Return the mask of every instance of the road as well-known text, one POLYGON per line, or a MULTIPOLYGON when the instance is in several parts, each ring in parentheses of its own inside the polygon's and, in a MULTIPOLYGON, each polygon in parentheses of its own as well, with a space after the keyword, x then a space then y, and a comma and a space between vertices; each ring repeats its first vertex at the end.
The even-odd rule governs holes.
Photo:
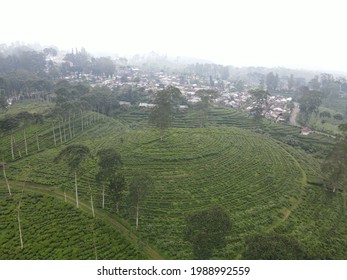
MULTIPOLYGON (((294 102, 294 107, 291 113, 290 120, 289 119, 289 124, 295 126, 301 126, 301 125, 297 123, 297 116, 300 111, 299 104, 300 103, 294 102)), ((320 134, 328 137, 337 138, 334 135, 323 132, 317 131, 312 130, 313 133, 320 134)))
POLYGON ((299 125, 296 120, 297 118, 297 116, 300 111, 299 107, 299 103, 295 102, 294 103, 294 107, 291 113, 290 119, 289 121, 290 125, 296 126, 300 126, 299 125))

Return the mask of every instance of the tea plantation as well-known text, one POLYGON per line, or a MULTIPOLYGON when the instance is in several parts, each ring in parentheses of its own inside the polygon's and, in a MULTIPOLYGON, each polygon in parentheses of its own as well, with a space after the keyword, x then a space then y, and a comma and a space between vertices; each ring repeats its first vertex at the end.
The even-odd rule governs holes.
MULTIPOLYGON (((146 124, 146 113, 129 114, 114 118, 105 117, 93 112, 85 112, 83 116, 76 116, 70 124, 59 124, 50 118, 42 124, 33 124, 26 128, 27 145, 24 141, 22 128, 1 135, 1 153, 6 163, 6 174, 14 193, 10 197, 4 180, 0 179, 0 259, 141 259, 152 258, 193 259, 192 247, 183 239, 186 217, 192 213, 216 205, 220 206, 231 216, 232 228, 225 248, 214 252, 213 259, 242 259, 250 237, 272 232, 295 239, 310 258, 347 259, 347 216, 346 193, 328 194, 322 186, 309 184, 309 178, 320 176, 319 161, 299 148, 295 149, 279 140, 286 132, 298 138, 298 129, 277 124, 269 124, 264 130, 269 133, 255 133, 256 126, 251 119, 235 111, 214 110, 209 116, 209 125, 201 129, 191 116, 180 115, 174 122, 173 127, 167 130, 163 141, 160 140, 159 132, 146 124), (106 210, 101 210, 101 187, 94 181, 97 170, 97 150, 111 147, 115 148, 122 156, 124 175, 128 183, 138 171, 152 177, 153 185, 140 210, 140 227, 135 231, 135 212, 127 198, 128 190, 124 192, 119 214, 115 212, 114 204, 106 190, 106 210), (79 199, 89 207, 74 208, 74 179, 64 164, 52 162, 56 155, 66 146, 74 143, 87 145, 94 156, 84 166, 79 182, 79 199), (24 246, 21 250, 18 220, 20 214, 24 246), (93 218, 91 210, 91 195, 94 201, 93 207, 102 214, 93 218), (67 191, 70 200, 65 204, 62 192, 63 186, 67 191), (11 137, 16 139, 16 144, 11 152, 11 137), (89 119, 88 125, 81 125, 81 118, 89 119), (21 193, 21 185, 24 180, 27 187, 21 193), (38 191, 29 187, 40 184, 38 191), (26 156, 25 145, 29 151, 26 156), (21 198, 20 212, 18 207, 21 198)), ((315 147, 332 143, 316 140, 315 147)))

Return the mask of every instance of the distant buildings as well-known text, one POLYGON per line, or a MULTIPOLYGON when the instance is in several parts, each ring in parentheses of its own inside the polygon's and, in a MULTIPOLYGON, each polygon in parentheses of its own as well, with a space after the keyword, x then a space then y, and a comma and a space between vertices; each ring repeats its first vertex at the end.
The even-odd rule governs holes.
MULTIPOLYGON (((181 112, 187 110, 188 106, 192 106, 200 102, 202 99, 194 94, 199 90, 207 89, 215 89, 220 95, 212 102, 217 106, 222 106, 235 108, 249 113, 253 107, 251 96, 247 91, 247 86, 245 83, 243 91, 238 91, 235 83, 225 80, 211 80, 211 77, 200 76, 196 74, 184 74, 161 71, 155 72, 141 69, 136 67, 124 66, 120 66, 112 77, 95 76, 91 74, 82 74, 78 76, 71 76, 64 78, 68 80, 78 81, 82 80, 90 83, 92 87, 101 86, 105 86, 111 89, 125 87, 129 86, 133 87, 142 88, 147 92, 155 92, 163 89, 168 86, 173 86, 178 88, 186 99, 187 103, 180 107, 181 112)), ((291 98, 285 98, 281 96, 270 96, 268 100, 268 105, 264 114, 266 118, 276 121, 285 121, 284 114, 290 114, 290 107, 287 105, 292 101, 291 98)), ((289 77, 284 76, 279 79, 279 89, 288 89, 289 77)), ((155 104, 142 102, 134 106, 141 109, 146 109, 153 108, 155 104)), ((296 87, 307 84, 305 78, 294 78, 294 82, 296 87)), ((132 103, 125 101, 120 101, 119 104, 121 108, 128 108, 132 107, 132 103)))

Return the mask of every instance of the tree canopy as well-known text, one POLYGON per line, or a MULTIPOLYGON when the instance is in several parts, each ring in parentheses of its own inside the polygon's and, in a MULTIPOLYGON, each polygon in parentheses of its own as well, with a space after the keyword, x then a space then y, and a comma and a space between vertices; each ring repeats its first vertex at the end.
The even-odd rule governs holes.
POLYGON ((107 148, 98 151, 97 155, 99 158, 98 164, 100 169, 96 175, 96 181, 102 185, 102 200, 103 198, 102 206, 104 209, 105 201, 105 185, 108 185, 111 196, 114 203, 115 203, 117 212, 118 212, 118 206, 122 196, 122 193, 125 188, 125 181, 124 177, 120 172, 120 168, 122 167, 123 163, 121 159, 121 155, 117 151, 112 148, 107 148))
POLYGON ((322 92, 314 90, 312 90, 304 89, 301 98, 299 99, 300 107, 300 113, 302 114, 303 120, 306 123, 313 112, 318 112, 318 109, 322 102, 322 92))
POLYGON ((259 121, 265 114, 267 110, 269 92, 262 89, 255 89, 248 91, 251 95, 251 102, 252 100, 251 108, 252 106, 251 112, 253 115, 255 120, 259 121))
POLYGON ((54 160, 55 162, 64 161, 68 166, 71 172, 76 172, 80 166, 80 165, 84 159, 91 156, 90 150, 87 146, 80 144, 74 144, 68 146, 62 150, 60 152, 54 160))
POLYGON ((324 175, 324 182, 327 190, 334 192, 341 186, 341 187, 347 184, 347 180, 347 123, 339 125, 339 129, 345 134, 334 146, 330 153, 326 157, 321 165, 321 169, 324 175))
POLYGON ((294 239, 287 236, 282 235, 274 233, 264 233, 253 236, 246 241, 246 249, 243 255, 243 258, 249 260, 288 260, 307 259, 308 257, 304 251, 299 243, 294 239))
POLYGON ((143 204, 144 199, 146 196, 151 190, 150 188, 153 183, 151 178, 148 176, 144 174, 140 173, 137 173, 133 178, 129 186, 129 195, 130 203, 133 204, 136 210, 136 229, 138 229, 139 223, 139 212, 142 202, 143 204))
POLYGON ((184 234, 185 240, 189 241, 192 245, 194 257, 197 259, 210 259, 213 254, 213 250, 223 248, 226 244, 225 238, 229 233, 231 229, 231 221, 227 213, 220 207, 214 205, 214 207, 198 212, 192 214, 187 218, 186 223, 186 228, 184 234))
POLYGON ((175 110, 175 106, 177 106, 178 101, 181 94, 180 90, 172 86, 170 86, 165 89, 157 92, 155 95, 155 102, 156 106, 152 110, 150 116, 150 122, 156 126, 161 132, 161 141, 163 138, 163 134, 165 129, 166 129, 170 126, 175 110))

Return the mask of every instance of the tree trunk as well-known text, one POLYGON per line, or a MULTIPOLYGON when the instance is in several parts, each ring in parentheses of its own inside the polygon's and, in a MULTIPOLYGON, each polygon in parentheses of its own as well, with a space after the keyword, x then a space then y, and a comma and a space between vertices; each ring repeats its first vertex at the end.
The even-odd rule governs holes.
POLYGON ((12 160, 14 160, 14 152, 13 141, 13 137, 11 134, 11 150, 12 160))
POLYGON ((66 190, 64 188, 64 201, 67 202, 66 190))
POLYGON ((5 163, 3 166, 3 172, 6 184, 8 188, 9 195, 11 196, 12 195, 11 192, 8 180, 7 179, 6 173, 5 170, 5 163))
POLYGON ((75 186, 76 200, 76 207, 79 208, 78 201, 78 193, 77 178, 77 173, 75 170, 75 186))
POLYGON ((61 145, 63 142, 61 129, 61 125, 59 121, 59 130, 61 145))
POLYGON ((105 187, 103 184, 102 195, 102 207, 104 210, 105 202, 105 187))
POLYGON ((83 133, 84 128, 83 119, 83 114, 81 110, 81 128, 83 133))
POLYGON ((94 219, 95 217, 95 215, 93 203, 93 197, 91 192, 91 206, 93 217, 94 219))
POLYGON ((136 209, 136 230, 138 230, 139 222, 139 204, 137 204, 136 209))
POLYGON ((70 139, 72 139, 72 135, 71 122, 70 115, 69 118, 69 129, 70 139))
POLYGON ((25 248, 24 247, 21 228, 20 218, 20 214, 19 216, 20 212, 21 202, 23 194, 24 186, 24 182, 23 185, 21 196, 19 202, 17 216, 19 229, 20 241, 21 245, 21 249, 25 248))
POLYGON ((95 237, 95 231, 93 227, 93 243, 94 247, 95 259, 98 260, 97 250, 96 246, 95 237))
POLYGON ((64 141, 65 143, 67 141, 66 134, 66 125, 64 120, 63 125, 65 126, 63 127, 64 141))
POLYGON ((39 141, 37 132, 36 134, 37 148, 39 152, 40 150, 39 141))
POLYGON ((54 145, 55 147, 57 143, 56 142, 55 129, 54 124, 53 127, 53 133, 54 141, 54 145))
POLYGON ((24 139, 25 149, 26 155, 28 155, 27 142, 25 130, 24 131, 24 139))
POLYGON ((20 237, 21 249, 22 249, 24 248, 22 234, 20 221, 19 210, 18 208, 18 214, 17 218, 18 218, 19 231, 20 237))

